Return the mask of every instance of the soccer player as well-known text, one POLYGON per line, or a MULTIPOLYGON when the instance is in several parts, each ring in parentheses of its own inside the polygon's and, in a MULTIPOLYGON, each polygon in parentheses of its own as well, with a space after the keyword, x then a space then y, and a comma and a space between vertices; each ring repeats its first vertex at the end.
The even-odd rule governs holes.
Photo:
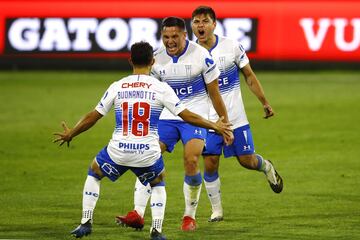
MULTIPOLYGON (((224 117, 224 122, 229 123, 228 119, 226 109, 220 94, 218 84, 218 79, 220 72, 208 51, 197 44, 186 39, 186 34, 185 23, 183 19, 176 17, 169 17, 162 20, 161 33, 164 46, 155 53, 155 63, 152 69, 152 75, 160 80, 169 84, 186 107, 190 110, 206 118, 208 117, 209 109, 209 97, 218 116, 224 117)), ((185 122, 165 108, 160 117, 159 126, 159 133, 161 150, 171 152, 178 141, 181 140, 184 146, 184 160, 185 174, 183 188, 185 203, 185 211, 183 217, 181 228, 184 231, 192 231, 196 229, 195 215, 200 195, 202 183, 202 179, 199 167, 199 159, 204 148, 207 131, 203 128, 196 127, 185 122)), ((151 192, 148 185, 147 189, 137 181, 135 188, 134 197, 135 209, 124 216, 117 217, 117 221, 122 224, 137 228, 141 227, 144 223, 143 217, 149 196, 151 192)), ((229 137, 225 136, 224 141, 229 144, 233 141, 233 136, 229 137)))
POLYGON ((166 238, 161 234, 166 201, 165 185, 163 180, 164 166, 161 154, 158 135, 158 122, 161 111, 165 107, 173 114, 192 124, 205 128, 211 128, 224 135, 231 135, 230 124, 226 124, 219 120, 216 124, 211 122, 189 111, 181 102, 169 85, 149 76, 150 69, 154 62, 152 46, 145 42, 134 43, 131 49, 131 63, 133 67, 133 74, 113 83, 108 89, 94 110, 87 114, 70 130, 63 121, 64 133, 55 133, 56 137, 55 142, 59 142, 62 146, 65 142, 69 144, 74 137, 90 128, 100 119, 109 112, 114 104, 116 123, 112 138, 107 146, 100 151, 92 162, 89 169, 83 192, 83 206, 81 224, 71 232, 77 239, 90 234, 92 230, 93 214, 100 192, 100 182, 103 177, 108 177, 111 181, 115 181, 128 170, 132 171, 138 178, 141 183, 145 185, 149 183, 151 187, 152 218, 151 239, 161 240, 166 238))
MULTIPOLYGON (((255 153, 253 139, 248 120, 245 111, 240 89, 239 71, 241 71, 246 83, 254 95, 258 98, 262 105, 265 112, 266 119, 274 115, 273 110, 265 96, 261 85, 250 65, 249 60, 242 45, 236 41, 228 38, 215 35, 214 32, 216 25, 216 15, 212 8, 205 6, 200 6, 193 11, 192 16, 192 28, 193 32, 197 38, 197 42, 209 51, 221 71, 219 79, 219 86, 221 94, 227 108, 229 120, 233 125, 234 135, 234 141, 232 145, 225 146, 222 138, 217 134, 210 131, 207 136, 206 143, 206 148, 203 153, 204 159, 204 182, 212 207, 212 214, 209 220, 211 222, 223 220, 223 211, 221 202, 220 187, 220 180, 218 171, 220 155, 224 152, 226 158, 235 156, 240 164, 247 169, 259 171, 264 173, 272 189, 276 193, 280 193, 283 188, 283 183, 282 179, 275 169, 273 165, 269 160, 265 160, 261 155, 255 153)), ((217 119, 218 114, 211 106, 210 113, 210 119, 217 119)))

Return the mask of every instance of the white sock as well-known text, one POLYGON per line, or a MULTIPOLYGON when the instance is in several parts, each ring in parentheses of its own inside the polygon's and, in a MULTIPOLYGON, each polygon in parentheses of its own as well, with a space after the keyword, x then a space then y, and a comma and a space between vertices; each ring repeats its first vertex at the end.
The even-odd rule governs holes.
POLYGON ((213 217, 223 216, 223 210, 221 202, 221 196, 220 187, 221 185, 220 178, 215 179, 217 180, 211 182, 207 182, 205 179, 204 182, 209 199, 212 207, 212 211, 216 216, 213 217))
POLYGON ((156 186, 152 188, 151 198, 150 202, 152 217, 152 226, 150 229, 150 233, 154 227, 158 232, 162 232, 162 227, 165 211, 166 201, 167 197, 166 193, 165 186, 156 186))
POLYGON ((83 204, 82 202, 83 208, 82 215, 81 224, 85 224, 88 220, 93 221, 93 212, 95 208, 100 192, 100 180, 92 176, 88 175, 85 182, 83 192, 83 204))
POLYGON ((140 216, 144 217, 146 207, 149 197, 150 199, 151 193, 151 188, 150 184, 147 184, 147 186, 145 186, 140 182, 138 178, 136 178, 135 188, 134 193, 134 208, 140 216))
POLYGON ((198 204, 199 199, 201 191, 201 188, 202 184, 195 186, 188 185, 186 182, 184 182, 183 189, 185 200, 185 211, 184 216, 189 216, 194 219, 195 219, 196 211, 198 204))

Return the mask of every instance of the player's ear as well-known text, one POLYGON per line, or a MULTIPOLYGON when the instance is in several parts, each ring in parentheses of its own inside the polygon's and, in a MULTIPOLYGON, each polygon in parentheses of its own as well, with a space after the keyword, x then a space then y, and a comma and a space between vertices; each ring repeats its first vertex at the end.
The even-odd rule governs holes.
POLYGON ((155 62, 155 58, 153 58, 151 62, 151 63, 150 67, 151 65, 152 67, 155 62))
POLYGON ((128 58, 128 61, 131 67, 132 66, 133 68, 133 63, 131 59, 132 58, 128 58))

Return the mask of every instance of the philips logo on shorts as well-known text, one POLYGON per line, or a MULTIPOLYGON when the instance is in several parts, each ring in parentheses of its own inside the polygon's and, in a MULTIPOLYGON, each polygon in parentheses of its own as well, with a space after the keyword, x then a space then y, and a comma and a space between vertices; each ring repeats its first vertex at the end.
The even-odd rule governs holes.
POLYGON ((124 153, 131 154, 144 154, 144 152, 150 149, 150 144, 136 143, 129 143, 121 142, 119 143, 119 147, 124 153))
POLYGON ((119 148, 130 150, 148 150, 150 149, 150 145, 148 144, 136 143, 138 144, 134 143, 126 143, 120 142, 119 144, 119 148))
POLYGON ((104 163, 101 167, 102 170, 109 175, 113 175, 118 176, 120 175, 117 169, 112 166, 112 165, 108 163, 104 163))

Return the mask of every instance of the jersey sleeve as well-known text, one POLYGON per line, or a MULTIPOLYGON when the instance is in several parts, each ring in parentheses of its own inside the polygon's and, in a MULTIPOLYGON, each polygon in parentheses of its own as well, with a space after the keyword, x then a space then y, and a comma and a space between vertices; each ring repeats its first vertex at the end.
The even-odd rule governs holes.
POLYGON ((115 87, 115 83, 113 83, 107 90, 95 108, 95 110, 99 112, 100 114, 104 116, 110 111, 112 106, 114 103, 115 96, 116 94, 115 87))
POLYGON ((163 91, 163 95, 162 102, 165 107, 172 113, 175 115, 177 115, 183 111, 184 109, 185 111, 185 106, 181 103, 179 98, 177 96, 172 88, 166 83, 162 83, 163 91))
POLYGON ((202 60, 203 68, 202 74, 204 77, 205 83, 208 84, 219 77, 220 73, 220 71, 217 66, 211 55, 204 49, 203 53, 202 57, 203 55, 201 62, 202 60))
POLYGON ((242 68, 249 63, 249 60, 246 54, 245 50, 241 44, 239 43, 235 43, 234 49, 235 57, 235 61, 237 65, 240 69, 242 68))

